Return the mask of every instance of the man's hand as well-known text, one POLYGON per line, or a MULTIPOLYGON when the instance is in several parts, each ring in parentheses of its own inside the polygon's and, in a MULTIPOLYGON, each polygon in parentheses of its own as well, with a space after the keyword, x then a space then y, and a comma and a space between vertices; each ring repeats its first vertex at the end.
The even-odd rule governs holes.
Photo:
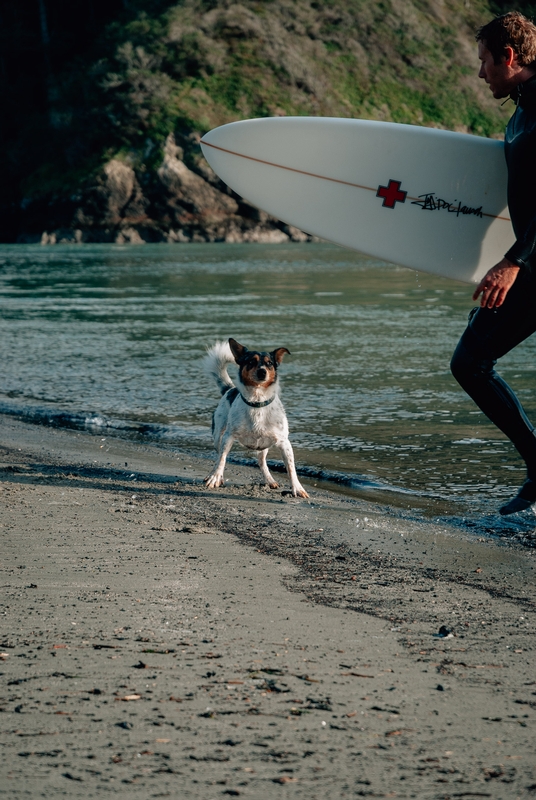
POLYGON ((489 270, 476 289, 473 296, 475 302, 481 294, 480 307, 492 309, 500 307, 503 303, 508 292, 514 283, 520 268, 504 258, 489 270))

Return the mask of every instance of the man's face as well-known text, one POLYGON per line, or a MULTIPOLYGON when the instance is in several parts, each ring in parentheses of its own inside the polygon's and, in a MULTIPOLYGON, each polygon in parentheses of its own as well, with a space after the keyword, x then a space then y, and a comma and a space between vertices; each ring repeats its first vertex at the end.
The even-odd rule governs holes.
POLYGON ((489 86, 493 96, 497 99, 503 98, 508 96, 514 88, 517 82, 513 77, 511 68, 505 62, 503 57, 499 64, 495 64, 493 56, 484 42, 478 41, 478 56, 481 62, 479 77, 485 80, 489 86))

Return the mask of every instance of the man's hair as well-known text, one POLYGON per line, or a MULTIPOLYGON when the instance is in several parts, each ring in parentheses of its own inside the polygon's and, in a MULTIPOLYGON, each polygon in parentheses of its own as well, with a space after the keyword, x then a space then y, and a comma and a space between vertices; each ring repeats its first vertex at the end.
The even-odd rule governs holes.
POLYGON ((519 12, 513 11, 497 17, 477 30, 476 40, 482 42, 492 54, 495 64, 499 64, 506 53, 506 48, 511 47, 517 56, 518 64, 522 66, 534 65, 536 61, 536 25, 519 12))

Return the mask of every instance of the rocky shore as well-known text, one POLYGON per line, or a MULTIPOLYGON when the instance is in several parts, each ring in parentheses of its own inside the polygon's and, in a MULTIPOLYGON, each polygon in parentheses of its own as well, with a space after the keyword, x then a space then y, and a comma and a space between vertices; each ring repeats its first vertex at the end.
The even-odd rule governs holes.
POLYGON ((111 159, 77 191, 69 196, 50 196, 25 202, 22 217, 22 231, 17 238, 18 243, 39 243, 43 245, 95 243, 139 244, 164 242, 169 243, 201 242, 260 243, 306 242, 315 238, 292 226, 286 224, 258 209, 239 197, 220 180, 202 157, 198 148, 199 136, 193 133, 179 146, 173 134, 169 134, 165 143, 163 159, 153 170, 142 164, 138 164, 134 155, 111 159))

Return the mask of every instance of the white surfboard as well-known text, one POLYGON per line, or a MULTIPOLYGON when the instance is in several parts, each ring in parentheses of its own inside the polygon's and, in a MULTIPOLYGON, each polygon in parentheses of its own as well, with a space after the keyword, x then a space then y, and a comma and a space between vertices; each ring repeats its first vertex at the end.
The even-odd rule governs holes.
POLYGON ((242 121, 225 125, 208 132, 201 141, 202 151, 214 171, 237 193, 255 205, 287 223, 325 239, 396 264, 468 282, 478 282, 491 266, 498 262, 515 240, 506 203, 507 176, 502 142, 465 134, 386 122, 334 118, 282 117, 242 121))

